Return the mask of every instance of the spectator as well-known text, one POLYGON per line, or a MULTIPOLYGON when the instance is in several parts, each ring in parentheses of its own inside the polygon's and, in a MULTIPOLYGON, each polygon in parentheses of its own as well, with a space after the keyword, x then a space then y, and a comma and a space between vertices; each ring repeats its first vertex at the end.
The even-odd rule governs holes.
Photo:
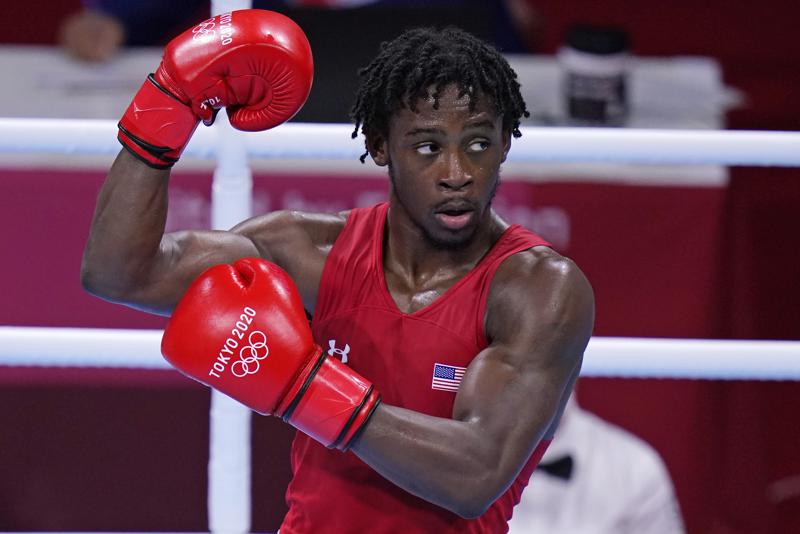
MULTIPOLYGON (((167 3, 160 0, 83 0, 83 10, 65 19, 60 30, 60 41, 71 56, 88 61, 105 61, 114 56, 121 46, 158 46, 164 44, 188 26, 209 16, 209 0, 183 0, 167 3)), ((453 24, 457 25, 465 9, 480 12, 479 19, 493 23, 488 36, 502 52, 527 52, 531 35, 538 27, 538 17, 524 0, 499 0, 492 2, 481 0, 254 0, 253 7, 281 12, 293 18, 299 12, 313 10, 321 7, 353 10, 370 7, 420 12, 417 25, 436 24, 442 20, 439 14, 426 23, 425 10, 450 10, 453 16, 453 24)), ((381 28, 384 40, 390 38, 405 28, 391 28, 396 32, 381 28)), ((395 17, 385 17, 386 25, 392 27, 395 17)))
POLYGON ((509 525, 509 534, 681 534, 685 531, 669 473, 657 452, 643 440, 581 408, 572 395, 553 440, 517 506, 509 525))

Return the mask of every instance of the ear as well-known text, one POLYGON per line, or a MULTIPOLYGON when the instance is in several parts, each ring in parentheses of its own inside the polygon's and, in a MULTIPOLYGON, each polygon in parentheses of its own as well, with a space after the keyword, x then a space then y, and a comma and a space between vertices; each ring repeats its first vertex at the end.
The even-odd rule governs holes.
POLYGON ((374 161, 379 166, 385 166, 389 164, 388 144, 387 140, 381 135, 372 135, 367 137, 366 142, 365 142, 367 150, 374 161))
POLYGON ((511 143, 512 135, 511 131, 505 129, 502 134, 502 150, 503 148, 501 163, 505 162, 509 151, 511 147, 511 143))

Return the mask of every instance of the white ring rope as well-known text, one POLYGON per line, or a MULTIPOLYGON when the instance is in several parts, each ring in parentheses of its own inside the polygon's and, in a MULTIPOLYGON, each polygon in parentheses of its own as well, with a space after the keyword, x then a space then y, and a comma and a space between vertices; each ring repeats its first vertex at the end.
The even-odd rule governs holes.
MULTIPOLYGON (((800 341, 720 340, 595 337, 590 342, 585 353, 581 376, 598 377, 646 378, 731 379, 740 380, 800 380, 800 341)), ((168 369, 169 365, 162 358, 160 352, 161 330, 78 329, 70 328, 5 327, 0 328, 0 366, 123 368, 168 369)))
MULTIPOLYGON (((522 127, 523 136, 515 141, 508 160, 512 162, 613 162, 661 165, 697 165, 704 164, 770 166, 800 166, 800 133, 766 131, 683 130, 588 128, 522 127)), ((0 118, 0 153, 49 153, 71 155, 114 155, 121 147, 116 140, 116 122, 103 120, 31 119, 0 118)), ((252 157, 279 159, 315 159, 356 160, 363 151, 363 141, 351 139, 352 126, 345 124, 311 124, 289 123, 269 131, 253 133, 235 132, 252 157)), ((185 152, 189 156, 212 158, 218 155, 219 142, 217 130, 200 126, 196 131, 185 152)))
POLYGON ((161 330, 77 328, 19 327, 2 326, 0 330, 0 365, 17 366, 114 368, 171 369, 160 353, 161 330))

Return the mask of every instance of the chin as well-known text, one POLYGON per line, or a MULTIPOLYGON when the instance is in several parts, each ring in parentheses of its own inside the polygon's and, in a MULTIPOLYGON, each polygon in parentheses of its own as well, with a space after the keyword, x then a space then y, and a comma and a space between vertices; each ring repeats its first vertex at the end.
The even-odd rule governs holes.
POLYGON ((432 231, 425 229, 424 234, 427 240, 432 244, 438 248, 452 250, 456 250, 464 248, 472 242, 475 232, 475 227, 468 227, 456 232, 439 229, 432 231))

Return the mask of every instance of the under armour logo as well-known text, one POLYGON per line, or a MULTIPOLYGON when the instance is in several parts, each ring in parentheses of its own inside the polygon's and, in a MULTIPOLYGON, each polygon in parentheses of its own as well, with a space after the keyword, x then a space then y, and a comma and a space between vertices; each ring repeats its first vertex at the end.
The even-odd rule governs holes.
POLYGON ((337 356, 341 359, 342 363, 347 363, 348 359, 348 354, 351 348, 346 343, 344 349, 340 349, 336 347, 336 340, 331 339, 333 340, 329 340, 329 349, 327 353, 328 356, 337 356))

